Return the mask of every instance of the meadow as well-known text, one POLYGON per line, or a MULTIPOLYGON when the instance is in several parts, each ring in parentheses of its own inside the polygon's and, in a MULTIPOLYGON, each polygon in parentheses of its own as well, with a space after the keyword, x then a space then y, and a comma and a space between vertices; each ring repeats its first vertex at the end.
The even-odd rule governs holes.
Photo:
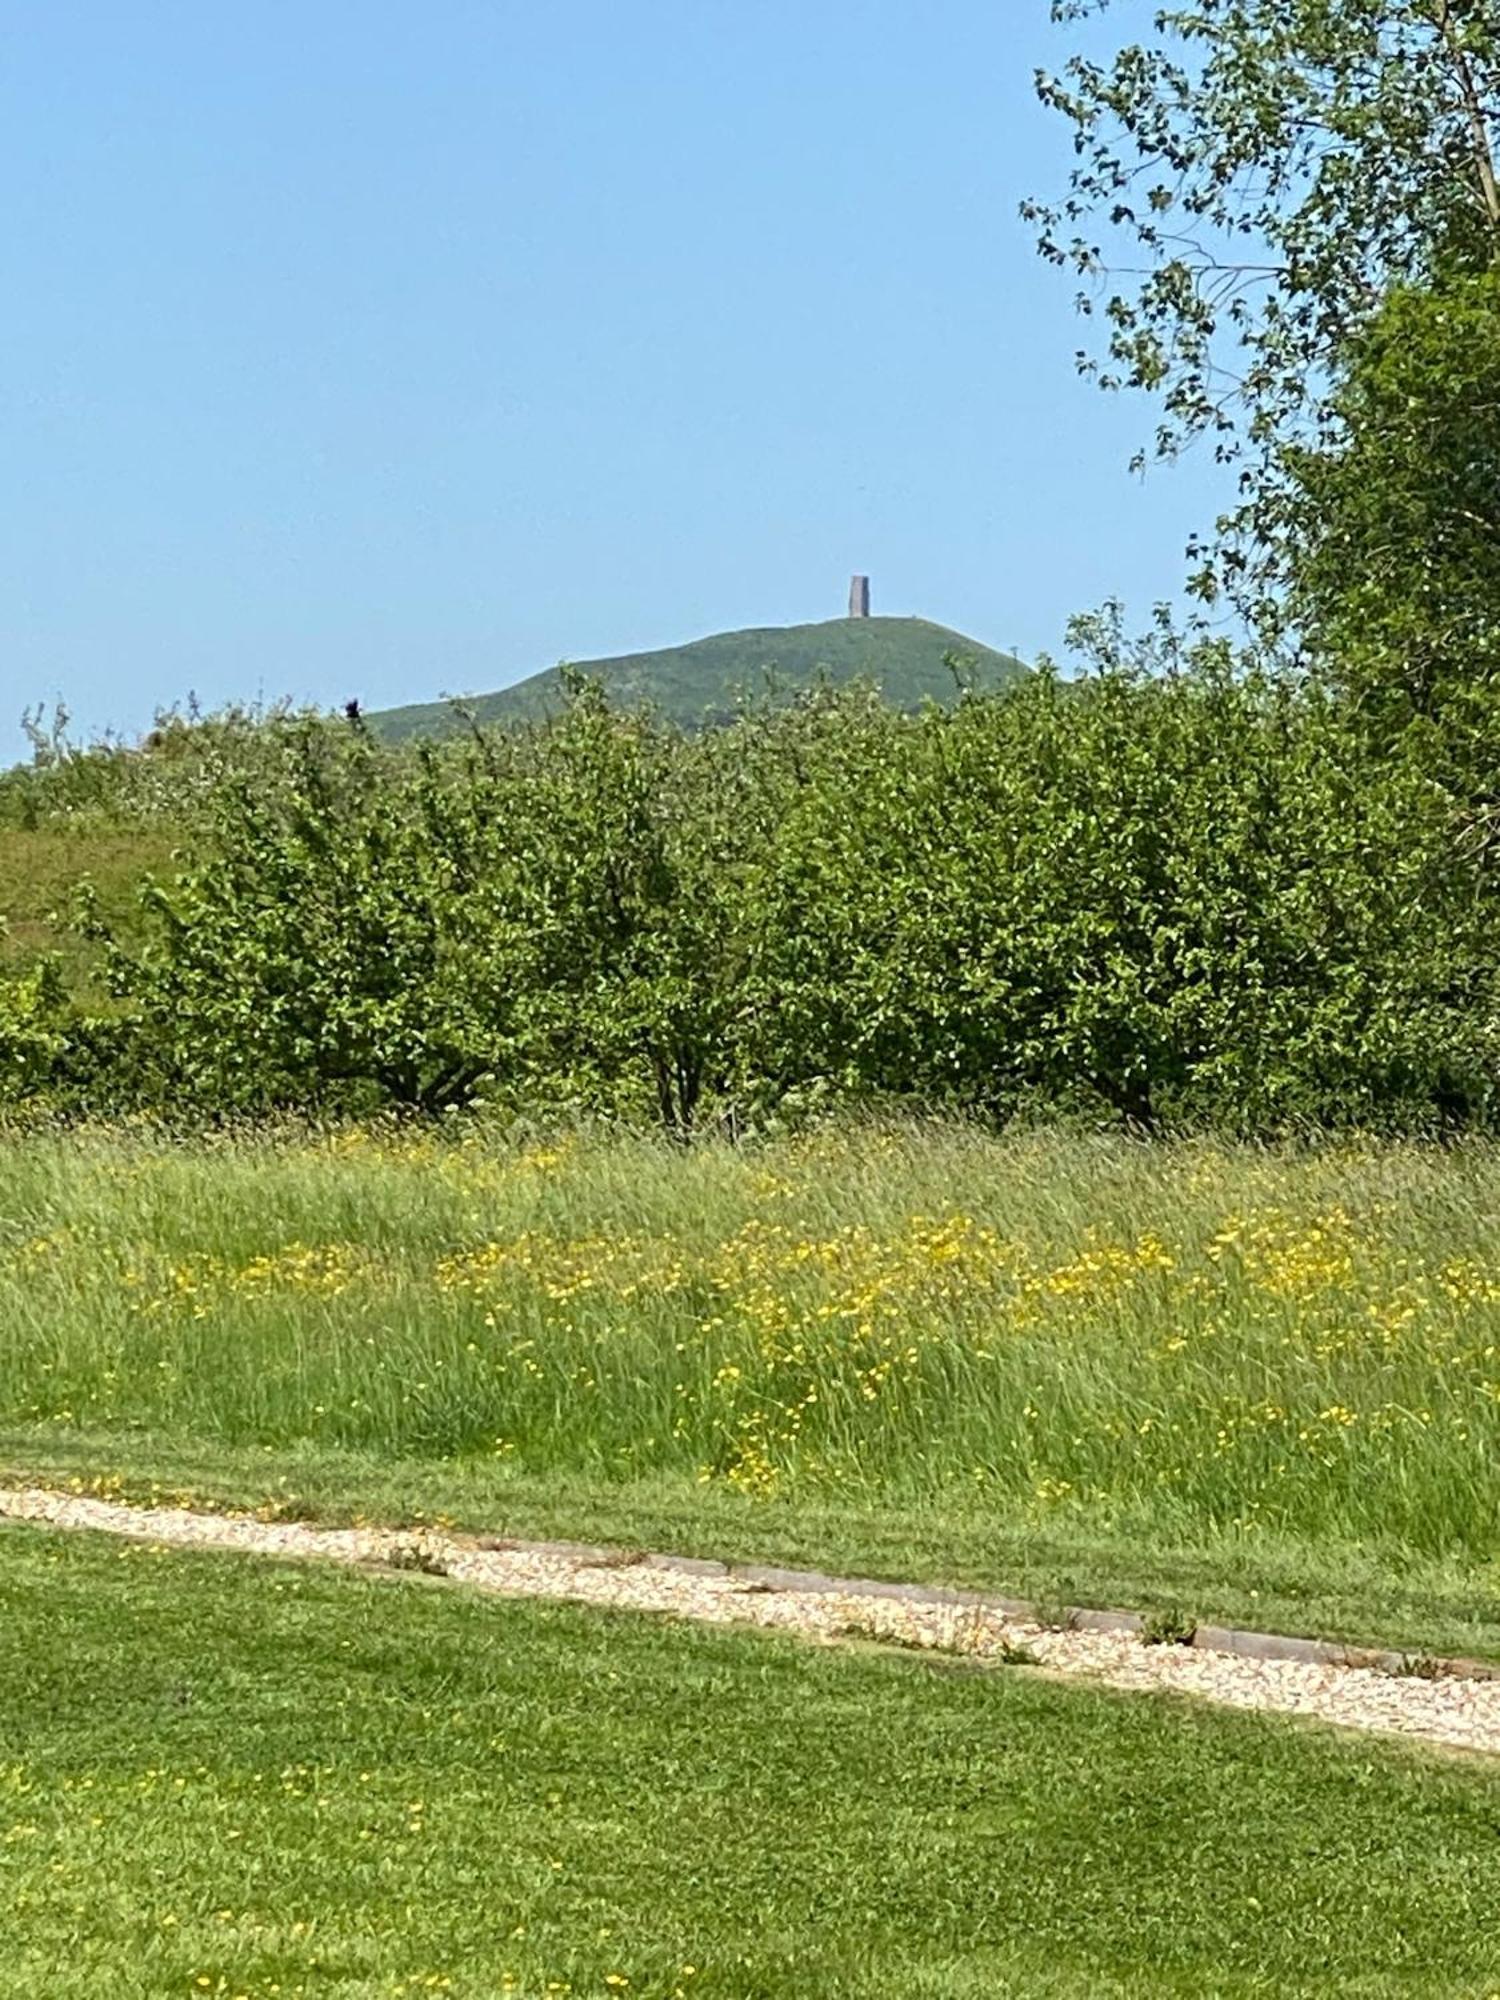
POLYGON ((138 1131, 12 1134, 0 1146, 0 1448, 8 1472, 300 1512, 422 1518, 968 1581, 1409 1644, 1500 1653, 1500 1150, 1364 1143, 1273 1149, 1036 1134, 997 1138, 961 1126, 853 1123, 736 1146, 582 1132, 530 1139, 470 1125, 228 1135, 185 1143, 138 1131))

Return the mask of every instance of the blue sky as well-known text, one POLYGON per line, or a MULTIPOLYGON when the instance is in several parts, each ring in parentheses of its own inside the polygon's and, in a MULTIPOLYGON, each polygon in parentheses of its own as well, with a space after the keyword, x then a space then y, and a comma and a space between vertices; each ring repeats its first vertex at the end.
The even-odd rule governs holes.
POLYGON ((281 696, 381 705, 494 686, 556 661, 679 641, 712 630, 840 615, 851 570, 872 574, 876 611, 920 613, 1025 654, 1058 647, 1067 615, 1117 593, 1139 618, 1179 588, 1186 534, 1216 511, 1225 480, 1206 459, 1133 478, 1127 460, 1153 422, 1150 408, 1100 395, 1076 377, 1071 280, 1041 264, 1015 211, 1024 194, 1058 188, 1070 163, 1066 131, 1033 103, 1031 72, 1067 50, 1039 0, 458 0, 260 0, 251 8, 156 0, 8 0, 0 59, 0 295, 0 754, 19 754, 21 706, 62 693, 83 728, 142 726, 159 702, 281 696))

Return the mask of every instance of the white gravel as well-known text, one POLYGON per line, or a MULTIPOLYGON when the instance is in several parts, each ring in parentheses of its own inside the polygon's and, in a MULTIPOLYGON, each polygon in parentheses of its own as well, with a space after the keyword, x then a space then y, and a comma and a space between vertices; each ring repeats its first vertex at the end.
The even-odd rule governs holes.
POLYGON ((1347 1664, 1252 1658, 1177 1645, 1148 1645, 1130 1634, 1047 1630, 986 1606, 912 1602, 851 1589, 773 1589, 707 1563, 699 1568, 676 1567, 670 1559, 511 1543, 486 1545, 481 1539, 426 1530, 339 1529, 172 1508, 150 1508, 39 1488, 0 1489, 0 1516, 62 1528, 89 1529, 157 1543, 368 1565, 426 1568, 477 1589, 515 1596, 556 1599, 671 1615, 704 1622, 750 1624, 829 1642, 855 1635, 993 1661, 1008 1648, 1024 1647, 1047 1673, 1137 1691, 1173 1691, 1234 1707, 1302 1715, 1335 1725, 1420 1739, 1467 1750, 1500 1752, 1500 1680, 1399 1675, 1347 1664))

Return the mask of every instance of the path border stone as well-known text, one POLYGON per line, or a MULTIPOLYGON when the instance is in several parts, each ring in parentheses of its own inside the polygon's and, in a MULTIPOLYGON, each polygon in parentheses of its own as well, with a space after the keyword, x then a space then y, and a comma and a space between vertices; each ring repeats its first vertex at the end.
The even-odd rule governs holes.
POLYGON ((562 1541, 531 1541, 436 1530, 332 1527, 241 1513, 135 1505, 70 1489, 0 1483, 0 1517, 65 1530, 91 1530, 157 1543, 325 1561, 357 1567, 423 1571, 478 1590, 777 1629, 827 1643, 858 1636, 987 1666, 1033 1664, 1051 1675, 1135 1691, 1178 1692, 1227 1706, 1306 1716, 1337 1725, 1500 1755, 1500 1666, 1485 1661, 1428 1657, 1213 1625, 1200 1625, 1184 1643, 1150 1643, 1147 1622, 1137 1613, 1079 1607, 1060 1610, 1045 1626, 1027 1601, 984 1592, 562 1541))
MULTIPOLYGON (((772 1591, 821 1595, 854 1595, 921 1606, 975 1608, 1006 1619, 1030 1622, 1035 1618, 1036 1601, 958 1587, 864 1578, 848 1578, 813 1570, 652 1552, 634 1559, 647 1567, 690 1576, 728 1578, 772 1591)), ((1420 1657, 1426 1672, 1436 1678, 1500 1681, 1500 1664, 1463 1656, 1416 1655, 1410 1650, 1377 1648, 1201 1622, 1183 1643, 1198 1650, 1264 1661, 1285 1661, 1361 1668, 1395 1675, 1409 1670, 1414 1657, 1420 1657)), ((1067 1630, 1140 1636, 1148 1625, 1144 1615, 1126 1610, 1060 1605, 1056 1621, 1067 1630)), ((530 1541, 504 1537, 503 1548, 601 1567, 615 1566, 626 1552, 617 1546, 555 1540, 530 1541)), ((474 1538, 454 1533, 455 1542, 474 1538)))

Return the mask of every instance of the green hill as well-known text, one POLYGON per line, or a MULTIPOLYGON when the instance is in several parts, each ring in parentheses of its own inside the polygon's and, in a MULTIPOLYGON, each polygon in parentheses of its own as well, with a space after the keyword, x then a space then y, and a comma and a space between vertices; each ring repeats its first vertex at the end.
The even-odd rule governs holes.
MULTIPOLYGON (((993 687, 1026 671, 1018 661, 951 630, 917 618, 873 617, 717 634, 681 647, 579 663, 581 670, 602 679, 616 705, 650 704, 688 727, 730 715, 740 694, 773 690, 784 695, 818 683, 869 679, 892 703, 911 710, 928 698, 951 701, 956 687, 945 657, 961 660, 977 686, 993 687)), ((76 811, 65 786, 51 809, 41 800, 33 825, 22 810, 23 770, 0 774, 0 973, 50 952, 61 952, 76 982, 88 981, 96 956, 56 920, 79 878, 90 877, 110 918, 129 926, 141 878, 148 869, 168 867, 178 829, 168 808, 154 821, 110 812, 107 787, 91 811, 76 811)), ((561 673, 554 668, 474 700, 471 706, 488 723, 542 718, 561 706, 561 673)), ((391 742, 451 733, 456 725, 450 705, 437 701, 370 714, 369 723, 391 742)))
MULTIPOLYGON (((649 704, 688 728, 730 715, 740 694, 772 689, 784 695, 826 681, 870 680, 897 707, 916 708, 926 699, 952 700, 956 688, 947 657, 961 659, 977 686, 993 687, 1026 671, 1020 662, 951 630, 918 618, 874 617, 720 633, 674 648, 576 663, 580 671, 602 680, 611 700, 621 707, 649 704)), ((561 671, 553 667, 468 703, 481 721, 494 724, 536 720, 556 711, 562 700, 561 671)), ((450 705, 441 701, 371 713, 369 723, 389 740, 451 732, 455 725, 450 705)))

